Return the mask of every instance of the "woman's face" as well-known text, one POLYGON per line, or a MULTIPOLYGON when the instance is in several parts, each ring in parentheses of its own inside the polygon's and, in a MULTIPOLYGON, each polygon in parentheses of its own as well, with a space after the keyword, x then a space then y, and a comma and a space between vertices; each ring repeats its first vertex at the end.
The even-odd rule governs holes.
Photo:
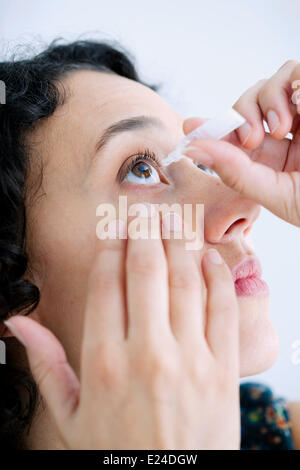
MULTIPOLYGON (((231 269, 246 258, 255 256, 248 234, 259 214, 259 207, 226 187, 221 180, 197 167, 192 161, 184 160, 168 167, 159 167, 159 163, 145 160, 147 179, 136 167, 128 169, 134 157, 146 148, 155 154, 158 162, 176 147, 183 135, 183 117, 172 109, 158 94, 143 85, 117 75, 92 71, 77 71, 64 78, 64 85, 72 92, 65 103, 48 119, 40 123, 30 137, 30 143, 33 149, 30 178, 38 179, 41 159, 43 164, 43 182, 32 205, 28 205, 27 248, 33 271, 30 275, 41 291, 41 302, 32 316, 54 332, 62 343, 73 369, 79 374, 80 354, 88 276, 93 263, 96 244, 101 242, 96 235, 96 226, 100 219, 96 215, 96 207, 101 203, 110 203, 118 207, 119 195, 127 195, 128 204, 145 201, 152 203, 204 204, 204 248, 217 248, 231 269), (146 116, 159 120, 160 124, 148 124, 117 133, 96 151, 97 144, 106 128, 117 121, 136 116, 146 116)), ((241 376, 257 373, 269 367, 277 356, 277 338, 269 318, 268 293, 238 296, 240 309, 240 352, 241 376)), ((201 252, 194 251, 199 263, 201 252)))

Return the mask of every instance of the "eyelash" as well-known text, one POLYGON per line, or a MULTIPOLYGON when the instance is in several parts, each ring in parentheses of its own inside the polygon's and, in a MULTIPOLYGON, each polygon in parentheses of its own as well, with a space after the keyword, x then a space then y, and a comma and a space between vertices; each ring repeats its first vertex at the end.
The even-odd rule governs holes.
POLYGON ((161 168, 161 164, 154 152, 150 151, 149 147, 144 149, 140 150, 138 150, 136 154, 129 157, 128 158, 122 166, 119 171, 117 177, 119 183, 121 183, 130 171, 134 168, 136 164, 142 161, 150 161, 153 165, 153 162, 158 170, 161 168))
MULTIPOLYGON (((162 166, 160 161, 157 157, 154 152, 150 151, 149 147, 138 151, 137 153, 127 158, 127 159, 122 166, 119 171, 117 177, 118 182, 121 184, 129 172, 133 169, 138 162, 145 161, 150 161, 152 165, 154 163, 161 177, 163 182, 169 184, 168 179, 162 174, 160 170, 162 166)), ((194 162, 197 167, 205 171, 209 170, 204 166, 198 163, 194 162)))

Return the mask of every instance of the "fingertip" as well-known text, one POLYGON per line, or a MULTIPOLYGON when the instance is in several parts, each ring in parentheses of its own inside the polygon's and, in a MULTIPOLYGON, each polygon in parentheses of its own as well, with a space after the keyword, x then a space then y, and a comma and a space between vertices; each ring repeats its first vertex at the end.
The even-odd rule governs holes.
POLYGON ((204 276, 206 280, 206 283, 211 284, 213 288, 217 283, 221 282, 225 282, 227 285, 232 284, 232 277, 231 270, 222 256, 219 251, 213 248, 209 248, 204 254, 202 258, 202 267, 204 276))
POLYGON ((252 132, 252 126, 247 122, 245 122, 242 126, 237 129, 237 133, 239 137, 239 140, 242 146, 246 146, 245 145, 249 139, 250 136, 252 132))
POLYGON ((31 335, 36 333, 36 325, 39 325, 36 321, 29 318, 23 315, 19 314, 11 317, 3 322, 10 331, 12 335, 18 339, 26 348, 29 343, 29 339, 31 335))
POLYGON ((279 123, 276 125, 275 123, 271 124, 270 119, 267 120, 267 122, 270 132, 271 137, 277 140, 281 140, 285 138, 287 134, 291 131, 291 128, 293 123, 293 119, 292 115, 285 113, 284 114, 284 115, 280 114, 279 117, 279 123))
POLYGON ((250 150, 254 149, 260 145, 263 140, 265 135, 265 131, 262 123, 251 124, 247 122, 237 130, 238 135, 241 146, 245 149, 250 150))
POLYGON ((28 354, 35 356, 38 356, 45 353, 59 360, 66 357, 65 356, 64 350, 59 342, 52 332, 37 321, 27 316, 21 315, 16 315, 5 321, 6 326, 10 329, 11 333, 21 342, 26 349, 28 354))
POLYGON ((220 254, 216 249, 212 248, 211 248, 207 250, 207 251, 204 255, 204 261, 210 265, 214 266, 223 264, 223 259, 220 254))
POLYGON ((185 134, 187 134, 191 132, 195 129, 201 125, 207 120, 206 118, 196 117, 192 117, 185 119, 183 123, 183 130, 185 134))

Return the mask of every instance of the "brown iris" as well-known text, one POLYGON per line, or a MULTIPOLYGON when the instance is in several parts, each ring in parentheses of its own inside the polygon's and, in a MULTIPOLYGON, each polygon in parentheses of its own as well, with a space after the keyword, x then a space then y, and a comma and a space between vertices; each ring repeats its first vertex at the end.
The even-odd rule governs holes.
POLYGON ((152 171, 150 166, 146 163, 142 162, 140 162, 133 167, 132 171, 136 176, 141 177, 148 178, 152 175, 152 171))

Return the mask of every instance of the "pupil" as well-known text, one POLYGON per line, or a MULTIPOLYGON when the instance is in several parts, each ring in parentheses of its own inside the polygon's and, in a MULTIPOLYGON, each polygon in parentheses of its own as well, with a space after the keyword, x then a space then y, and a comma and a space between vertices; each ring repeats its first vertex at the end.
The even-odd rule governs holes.
POLYGON ((151 171, 150 166, 144 163, 139 163, 132 170, 135 175, 140 177, 142 176, 145 178, 149 178, 151 175, 151 171))

